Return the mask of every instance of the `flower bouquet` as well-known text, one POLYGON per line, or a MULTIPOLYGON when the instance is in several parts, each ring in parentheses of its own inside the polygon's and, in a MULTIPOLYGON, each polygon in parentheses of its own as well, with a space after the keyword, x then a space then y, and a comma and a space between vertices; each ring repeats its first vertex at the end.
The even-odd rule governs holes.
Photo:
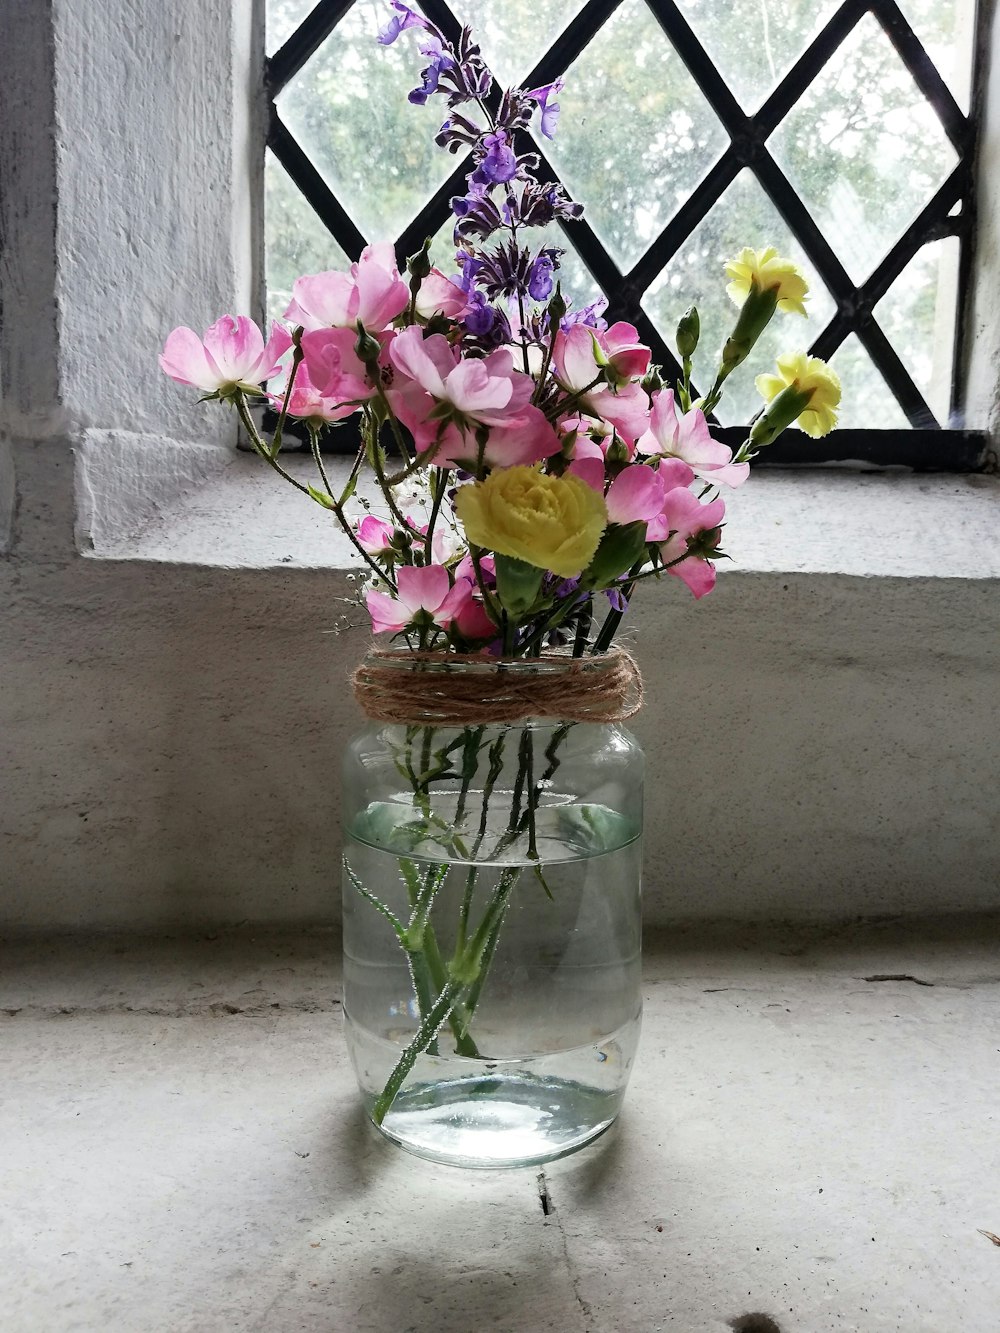
POLYGON ((411 102, 443 97, 449 109, 436 142, 470 161, 466 193, 453 200, 456 271, 447 275, 429 262, 429 240, 400 274, 391 243, 371 244, 349 271, 299 277, 284 317, 266 338, 248 317, 223 316, 201 337, 184 327, 169 334, 160 362, 167 374, 236 410, 250 443, 265 464, 327 511, 346 533, 365 571, 360 592, 380 642, 354 674, 354 692, 371 723, 348 752, 343 796, 345 997, 348 1040, 369 1116, 386 1134, 423 1155, 480 1166, 543 1161, 580 1147, 614 1121, 638 1036, 641 753, 622 723, 642 701, 637 668, 614 638, 641 584, 684 585, 698 599, 713 589, 726 508, 720 492, 743 484, 755 454, 795 420, 814 436, 834 426, 840 384, 824 363, 795 352, 757 380, 764 404, 736 453, 712 436, 712 410, 777 309, 805 314, 806 282, 774 249, 746 249, 726 266, 736 319, 701 399, 691 387, 700 318, 689 308, 676 330, 679 371, 670 381, 630 324, 603 319, 604 300, 576 307, 559 282, 561 250, 538 231, 582 214, 560 185, 540 181, 527 130, 555 135, 561 81, 540 88, 497 90, 468 28, 453 47, 430 22, 397 0, 380 42, 412 32, 427 63, 411 102), (331 475, 320 436, 359 413, 362 442, 346 475, 331 475), (311 443, 315 483, 290 471, 281 449, 289 417, 303 425, 311 443), (257 425, 252 406, 270 400, 278 416, 269 438, 257 425))

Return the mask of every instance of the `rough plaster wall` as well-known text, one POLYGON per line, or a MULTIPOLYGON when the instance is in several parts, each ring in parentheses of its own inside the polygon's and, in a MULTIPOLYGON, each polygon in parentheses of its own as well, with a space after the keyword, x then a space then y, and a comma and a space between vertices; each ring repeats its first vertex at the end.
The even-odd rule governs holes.
MULTIPOLYGON (((8 795, 0 812, 5 886, 0 917, 6 929, 205 926, 225 922, 329 922, 337 920, 339 762, 344 743, 360 722, 343 682, 365 643, 365 632, 323 633, 341 611, 342 575, 304 572, 212 571, 83 561, 67 568, 6 569, 1 596, 8 611, 0 671, 0 735, 7 740, 8 795)), ((996 906, 1000 842, 993 784, 1000 755, 992 715, 997 663, 992 583, 732 575, 701 605, 678 593, 636 613, 637 645, 650 699, 635 727, 649 755, 647 917, 652 922, 733 917, 802 920, 996 906)))
POLYGON ((176 394, 168 380, 156 372, 150 354, 174 325, 189 324, 201 329, 223 313, 246 303, 242 253, 236 254, 233 209, 249 207, 247 186, 234 190, 234 145, 229 131, 233 101, 232 16, 227 5, 178 0, 166 5, 135 4, 135 0, 102 0, 98 5, 59 0, 56 13, 59 168, 58 297, 62 323, 62 401, 76 424, 86 427, 125 428, 184 440, 220 438, 219 415, 176 394), (135 107, 141 106, 145 136, 136 139, 135 107))

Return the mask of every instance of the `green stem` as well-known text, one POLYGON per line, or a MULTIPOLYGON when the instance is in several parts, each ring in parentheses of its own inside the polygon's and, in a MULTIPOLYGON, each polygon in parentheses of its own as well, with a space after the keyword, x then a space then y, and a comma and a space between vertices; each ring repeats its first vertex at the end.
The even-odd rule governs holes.
POLYGON ((453 1013, 466 986, 474 1002, 471 1008, 466 1002, 465 1009, 470 1022, 481 988, 488 962, 487 953, 491 957, 510 896, 520 874, 520 869, 514 869, 502 875, 478 929, 460 958, 456 958, 455 974, 447 981, 437 1000, 423 1019, 416 1033, 402 1053, 373 1107, 372 1120, 380 1126, 418 1057, 428 1049, 443 1024, 453 1013))
MULTIPOLYGON (((284 480, 311 499, 316 500, 309 488, 288 473, 271 453, 258 432, 249 411, 245 396, 240 392, 235 399, 236 410, 248 434, 252 447, 269 465, 284 480)), ((364 561, 382 582, 386 583, 392 591, 396 591, 395 581, 362 547, 341 506, 333 497, 328 496, 330 503, 324 506, 333 512, 343 531, 364 561)))
POLYGON ((398 1060, 372 1110, 372 1119, 377 1126, 381 1125, 397 1094, 419 1055, 425 1052, 432 1043, 441 1026, 452 1012, 463 987, 461 982, 452 979, 445 986, 437 1000, 425 1016, 417 1032, 398 1060))

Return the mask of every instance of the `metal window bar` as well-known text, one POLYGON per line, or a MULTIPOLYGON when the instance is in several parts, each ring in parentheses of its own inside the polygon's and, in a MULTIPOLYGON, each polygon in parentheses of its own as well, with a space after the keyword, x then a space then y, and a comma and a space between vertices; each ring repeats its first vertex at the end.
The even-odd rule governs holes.
MULTIPOLYGON (((904 465, 919 469, 967 471, 979 467, 987 446, 984 432, 942 428, 876 319, 873 309, 924 243, 952 235, 959 243, 959 284, 951 394, 952 413, 961 412, 959 377, 964 349, 964 304, 969 284, 974 237, 974 165, 977 142, 975 116, 964 115, 895 0, 845 0, 753 115, 745 112, 674 0, 644 0, 720 121, 730 142, 635 265, 623 273, 585 218, 561 225, 608 301, 607 319, 631 321, 669 374, 678 371, 673 352, 640 304, 647 290, 744 167, 749 167, 811 261, 835 301, 836 311, 809 351, 828 359, 852 332, 858 337, 909 420, 912 430, 837 430, 820 447, 797 432, 787 432, 760 460, 774 464, 855 460, 877 466, 904 465), (957 166, 862 284, 851 278, 767 147, 768 139, 866 14, 877 19, 926 100, 932 106, 957 154, 957 166)), ((269 110, 267 145, 345 253, 355 259, 368 242, 281 119, 274 99, 326 40, 353 5, 353 0, 320 0, 300 26, 266 63, 265 78, 269 110)), ((565 73, 621 5, 622 0, 588 0, 524 80, 524 87, 540 86, 565 73)), ((458 165, 395 241, 400 263, 450 219, 450 199, 462 190, 467 167, 458 165)), ((453 41, 463 26, 445 0, 421 0, 424 13, 453 41)), ((347 425, 331 433, 328 448, 354 450, 358 436, 347 425)), ((525 134, 540 157, 540 173, 552 181, 560 179, 539 144, 525 134)), ((973 109, 981 104, 983 60, 977 57, 973 78, 973 109)), ((738 427, 722 433, 736 439, 738 427)))

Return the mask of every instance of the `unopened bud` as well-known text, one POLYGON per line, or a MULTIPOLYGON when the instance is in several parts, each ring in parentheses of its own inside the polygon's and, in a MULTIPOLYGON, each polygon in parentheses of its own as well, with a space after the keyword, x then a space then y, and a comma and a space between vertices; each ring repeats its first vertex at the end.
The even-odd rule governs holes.
POLYGON ((739 314, 734 330, 723 348, 721 372, 723 378, 744 361, 774 314, 777 304, 778 289, 774 287, 762 291, 754 281, 739 314))
POLYGON ((412 293, 419 287, 420 282, 431 273, 431 266, 429 255, 432 238, 428 237, 420 250, 409 258, 407 262, 407 270, 411 276, 410 288, 412 293))
POLYGON ((657 365, 653 364, 649 368, 646 374, 640 382, 642 390, 650 394, 661 391, 666 386, 666 382, 663 377, 661 367, 657 365))
POLYGON ((357 323, 358 337, 355 344, 355 351, 360 360, 367 366, 376 366, 381 352, 381 344, 365 328, 360 319, 357 323))
POLYGON ((550 329, 557 329, 567 310, 567 304, 561 292, 561 284, 557 281, 554 293, 551 298, 548 305, 548 316, 550 329))
POLYGON ((696 306, 691 306, 684 313, 678 323, 676 334, 676 344, 678 352, 684 360, 690 360, 697 348, 700 338, 700 317, 696 306))

